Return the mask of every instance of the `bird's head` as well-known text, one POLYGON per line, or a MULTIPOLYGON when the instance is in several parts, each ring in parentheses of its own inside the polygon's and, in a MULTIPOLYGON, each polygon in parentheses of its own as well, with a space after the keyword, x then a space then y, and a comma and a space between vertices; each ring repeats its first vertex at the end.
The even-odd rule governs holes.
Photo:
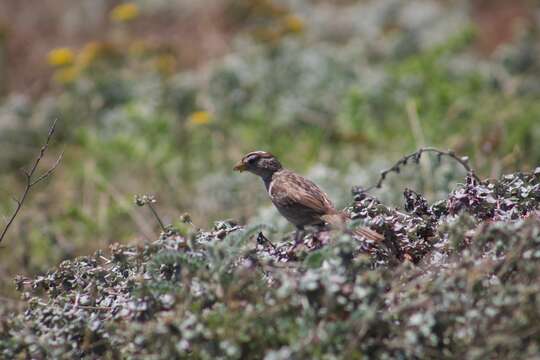
POLYGON ((254 151, 247 154, 235 165, 234 170, 242 172, 243 171, 248 171, 264 178, 270 176, 274 173, 282 168, 282 166, 275 156, 268 152, 262 151, 254 151))

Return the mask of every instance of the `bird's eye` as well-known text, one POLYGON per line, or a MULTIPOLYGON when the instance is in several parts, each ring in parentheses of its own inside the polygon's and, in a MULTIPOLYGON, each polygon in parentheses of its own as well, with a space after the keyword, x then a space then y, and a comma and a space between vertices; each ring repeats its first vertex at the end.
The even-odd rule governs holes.
POLYGON ((256 162, 257 158, 258 157, 253 156, 247 159, 248 164, 249 163, 252 164, 256 162))

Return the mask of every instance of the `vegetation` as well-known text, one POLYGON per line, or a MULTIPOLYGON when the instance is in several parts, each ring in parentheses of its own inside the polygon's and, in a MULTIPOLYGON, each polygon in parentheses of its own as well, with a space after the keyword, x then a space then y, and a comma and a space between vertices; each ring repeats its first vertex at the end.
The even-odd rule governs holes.
POLYGON ((277 359, 302 358, 410 358, 524 358, 537 355, 540 350, 540 216, 540 168, 533 174, 508 175, 497 181, 476 182, 471 176, 445 200, 430 206, 422 196, 409 190, 405 191, 405 213, 385 207, 373 198, 358 196, 350 210, 354 216, 384 232, 391 245, 367 243, 346 233, 322 231, 306 237, 303 245, 295 247, 292 240, 268 237, 269 229, 258 226, 244 228, 229 222, 218 222, 212 231, 191 230, 186 236, 170 229, 157 241, 137 246, 112 245, 109 251, 62 262, 58 268, 34 279, 19 277, 16 282, 27 304, 26 312, 3 321, 0 331, 0 352, 4 357, 55 358, 202 358, 254 358, 277 359))
MULTIPOLYGON (((51 123, 56 122, 55 137, 39 166, 56 172, 31 193, 2 242, 0 250, 0 357, 265 358, 526 358, 538 355, 539 273, 540 55, 538 25, 524 18, 514 23, 512 35, 485 53, 485 27, 503 29, 508 23, 483 24, 502 2, 484 8, 482 19, 475 15, 476 1, 346 1, 332 2, 257 0, 184 1, 178 4, 149 0, 119 3, 97 2, 82 10, 101 15, 104 25, 79 42, 56 43, 39 60, 50 76, 39 96, 9 93, 0 85, 0 214, 8 217, 18 208, 11 198, 25 192, 25 175, 18 170, 32 165, 51 123), (318 231, 306 236, 303 246, 292 248, 289 225, 271 208, 259 181, 252 176, 232 174, 231 167, 245 152, 257 149, 273 152, 282 162, 320 184, 340 208, 346 207, 358 223, 366 224, 388 235, 384 244, 368 244, 346 232, 318 231), (417 149, 431 146, 446 151, 475 171, 475 177, 455 160, 433 154, 407 158, 416 166, 391 166, 395 161, 417 149), (183 32, 170 24, 190 26, 195 40, 176 39, 183 32), (210 43, 219 48, 209 60, 201 49, 210 43), (364 191, 377 183, 385 168, 383 187, 364 191), (199 41, 201 29, 210 36, 209 42, 199 41), (64 152, 58 168, 55 155, 64 152)), ((4 45, 19 34, 8 31, 0 14, 0 83, 14 61, 4 61, 4 45)))

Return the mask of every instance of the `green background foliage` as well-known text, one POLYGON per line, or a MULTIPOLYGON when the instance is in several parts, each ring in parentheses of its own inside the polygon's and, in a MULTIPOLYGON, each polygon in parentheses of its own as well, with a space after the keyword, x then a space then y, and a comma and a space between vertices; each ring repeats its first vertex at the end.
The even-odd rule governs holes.
MULTIPOLYGON (((231 173, 232 165, 246 152, 259 149, 273 152, 286 165, 320 184, 341 209, 351 204, 351 186, 369 186, 377 180, 379 172, 421 146, 434 146, 467 156, 481 178, 499 178, 502 174, 534 170, 540 163, 540 48, 537 24, 530 17, 538 6, 526 1, 481 5, 482 1, 338 1, 334 2, 259 0, 186 1, 175 4, 153 0, 141 0, 123 5, 106 1, 88 5, 74 1, 46 9, 53 13, 60 30, 44 33, 38 45, 16 26, 33 23, 26 10, 20 13, 20 24, 0 16, 0 214, 9 216, 15 205, 10 197, 23 191, 24 181, 19 169, 31 163, 53 119, 58 119, 57 132, 42 166, 51 165, 59 151, 66 152, 60 167, 51 178, 35 190, 0 248, 0 293, 10 308, 22 306, 12 280, 18 274, 32 278, 65 261, 120 243, 146 247, 156 239, 160 230, 147 207, 138 208, 133 201, 135 194, 156 194, 158 214, 184 238, 225 219, 234 219, 234 223, 270 226, 273 240, 285 240, 292 228, 271 208, 258 178, 231 173), (28 43, 39 53, 39 60, 15 58, 28 43), (86 27, 72 29, 71 17, 88 19, 86 27), (500 11, 517 17, 498 19, 500 11), (496 35, 489 35, 488 28, 498 28, 496 35), (185 221, 187 212, 194 224, 185 221)), ((263 299, 256 299, 253 313, 246 314, 227 303, 204 319, 221 340, 206 354, 215 355, 218 348, 235 356, 240 351, 235 336, 257 337, 254 346, 270 349, 302 337, 314 323, 322 326, 321 344, 313 347, 311 356, 321 356, 336 347, 355 357, 348 331, 368 331, 375 344, 382 339, 354 321, 342 325, 332 322, 322 324, 310 313, 292 323, 275 320, 298 309, 286 300, 265 313, 263 299), (270 327, 275 335, 264 338, 261 333, 270 327), (228 324, 218 332, 216 323, 228 324)), ((407 186, 424 195, 430 204, 446 198, 466 176, 462 169, 450 160, 424 156, 419 165, 390 176, 383 189, 371 192, 385 205, 403 207, 403 191, 407 186)), ((418 347, 422 354, 402 350, 414 342, 433 341, 415 326, 425 321, 411 315, 412 324, 394 325, 392 316, 402 317, 401 309, 382 317, 384 286, 394 286, 396 273, 378 270, 375 275, 340 265, 346 273, 355 272, 375 296, 363 315, 399 334, 389 346, 402 349, 389 355, 429 357, 431 348, 418 347)), ((469 282, 470 273, 432 275, 436 285, 414 296, 439 299, 452 282, 469 282)), ((224 278, 201 280, 216 286, 238 280, 235 273, 208 274, 196 264, 172 254, 164 263, 184 264, 199 276, 220 276, 224 278)), ((456 252, 469 248, 463 234, 472 222, 460 217, 446 230, 456 252)), ((297 263, 325 276, 319 266, 335 253, 333 247, 306 254, 297 263)), ((247 278, 247 300, 274 292, 259 278, 247 278)), ((201 318, 203 305, 184 302, 186 313, 201 318)), ((467 261, 482 253, 463 254, 463 272, 473 268, 467 261)), ((125 327, 125 341, 146 329, 125 327)), ((442 315, 425 313, 437 329, 442 315)), ((211 263, 220 263, 220 250, 214 248, 211 263)), ((482 337, 494 328, 486 324, 479 332, 482 337)), ((515 238, 503 241, 520 243, 531 237, 515 238)), ((149 315, 157 330, 165 325, 149 315)), ((484 352, 460 354, 483 358, 484 352)), ((451 337, 452 345, 469 343, 451 337)), ((9 14, 9 0, 0 9, 9 14)), ((482 296, 496 296, 491 287, 482 296)), ((289 349, 293 354, 304 355, 300 349, 289 349)), ((158 265, 149 255, 143 261, 158 265)), ((270 356, 287 358, 286 352, 270 356)), ((132 263, 125 265, 145 273, 132 263)), ((298 288, 300 279, 291 280, 298 288)))

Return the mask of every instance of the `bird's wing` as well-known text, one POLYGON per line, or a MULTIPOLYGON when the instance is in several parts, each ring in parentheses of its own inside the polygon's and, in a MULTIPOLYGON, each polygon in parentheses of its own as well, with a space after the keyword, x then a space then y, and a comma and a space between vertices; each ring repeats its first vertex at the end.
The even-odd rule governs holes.
MULTIPOLYGON (((344 228, 347 221, 347 216, 342 212, 337 211, 326 193, 325 193, 314 183, 288 170, 283 170, 274 176, 268 190, 268 192, 273 202, 281 213, 294 223, 296 219, 302 219, 309 218, 318 219, 328 223, 332 226, 338 228, 344 228)), ((370 240, 379 241, 384 240, 384 236, 366 227, 358 227, 352 231, 356 235, 364 237, 370 240)))
POLYGON ((274 203, 278 203, 282 206, 290 207, 294 207, 322 215, 335 212, 334 206, 326 194, 315 184, 309 180, 288 170, 284 170, 274 177, 268 191, 271 198, 274 203))

